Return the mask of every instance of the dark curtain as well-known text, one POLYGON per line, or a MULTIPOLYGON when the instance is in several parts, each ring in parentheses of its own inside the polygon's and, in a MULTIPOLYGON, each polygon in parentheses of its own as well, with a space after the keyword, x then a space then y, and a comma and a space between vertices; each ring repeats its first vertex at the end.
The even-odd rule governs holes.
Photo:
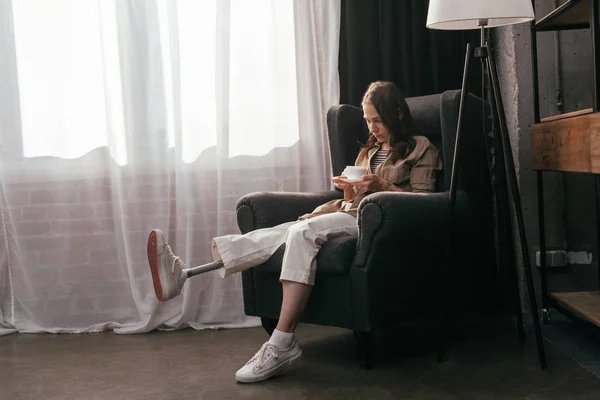
MULTIPOLYGON (((467 43, 479 44, 479 31, 442 31, 426 29, 426 23, 429 0, 342 0, 342 5, 339 62, 340 84, 340 103, 360 105, 362 97, 370 82, 377 80, 389 80, 397 84, 405 97, 410 97, 437 93, 453 89, 460 89, 462 80, 466 47, 467 43)), ((473 74, 469 88, 473 93, 480 94, 480 78, 476 77, 480 68, 472 68, 473 74)))

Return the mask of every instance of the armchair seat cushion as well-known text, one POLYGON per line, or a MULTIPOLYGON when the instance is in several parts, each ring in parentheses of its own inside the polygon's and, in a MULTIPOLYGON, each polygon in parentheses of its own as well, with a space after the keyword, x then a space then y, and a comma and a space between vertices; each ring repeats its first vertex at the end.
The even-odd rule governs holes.
MULTIPOLYGON (((327 274, 344 274, 348 273, 349 269, 353 262, 356 254, 356 248, 358 232, 349 236, 335 238, 327 241, 320 250, 317 257, 317 272, 327 274)), ((285 248, 284 243, 269 260, 256 268, 261 271, 280 273, 281 269, 281 265, 285 248)))

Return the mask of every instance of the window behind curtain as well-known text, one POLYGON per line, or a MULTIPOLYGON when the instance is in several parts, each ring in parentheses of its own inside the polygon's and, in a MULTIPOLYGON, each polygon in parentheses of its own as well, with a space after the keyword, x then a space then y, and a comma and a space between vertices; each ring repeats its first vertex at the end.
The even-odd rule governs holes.
MULTIPOLYGON (((292 146, 299 138, 293 1, 276 0, 202 0, 165 0, 122 2, 115 0, 82 1, 78 0, 21 0, 13 2, 13 16, 24 157, 50 156, 75 159, 98 147, 108 147, 115 160, 122 165, 128 163, 128 132, 140 117, 128 103, 125 93, 133 87, 147 89, 135 95, 149 96, 149 87, 159 84, 163 96, 147 99, 149 112, 155 113, 167 148, 177 146, 183 162, 193 162, 205 149, 221 144, 227 149, 218 153, 232 157, 243 155, 261 156, 275 148, 292 146), (150 54, 159 54, 160 65, 150 65, 146 71, 132 71, 132 57, 141 57, 138 47, 150 54), (135 86, 131 80, 141 80, 135 86)), ((136 64, 153 62, 154 58, 138 59, 136 64)), ((159 140, 155 132, 148 132, 148 140, 159 140)))

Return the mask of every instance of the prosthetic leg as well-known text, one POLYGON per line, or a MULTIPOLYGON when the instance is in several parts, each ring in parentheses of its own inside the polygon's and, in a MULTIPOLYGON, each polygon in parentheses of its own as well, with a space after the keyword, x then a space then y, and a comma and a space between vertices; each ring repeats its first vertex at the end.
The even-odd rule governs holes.
POLYGON ((218 269, 224 266, 223 262, 220 260, 217 261, 189 268, 183 269, 182 272, 186 278, 188 278, 218 269))

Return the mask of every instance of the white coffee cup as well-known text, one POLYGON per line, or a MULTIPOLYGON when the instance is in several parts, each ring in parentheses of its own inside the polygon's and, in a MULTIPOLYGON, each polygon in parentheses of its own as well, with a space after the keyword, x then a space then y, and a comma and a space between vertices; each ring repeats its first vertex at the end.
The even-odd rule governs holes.
POLYGON ((347 166, 344 171, 343 174, 349 179, 353 180, 357 180, 361 179, 361 177, 367 173, 366 169, 364 167, 354 166, 347 166))

